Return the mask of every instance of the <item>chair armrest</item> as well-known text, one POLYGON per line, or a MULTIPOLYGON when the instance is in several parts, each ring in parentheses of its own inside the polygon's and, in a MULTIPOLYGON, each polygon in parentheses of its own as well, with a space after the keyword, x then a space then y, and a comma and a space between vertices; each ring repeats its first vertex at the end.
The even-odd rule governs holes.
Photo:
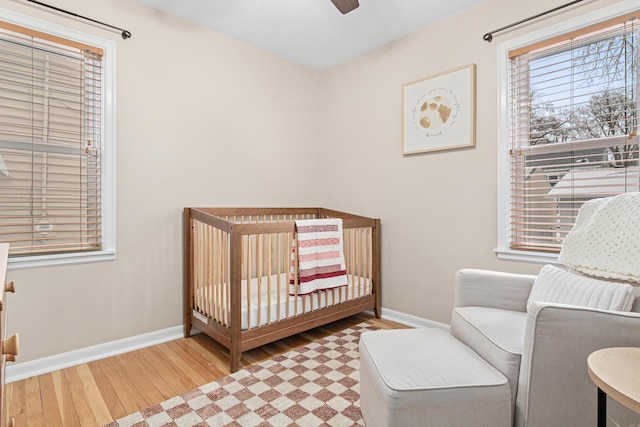
POLYGON ((475 306, 490 307, 522 312, 526 311, 526 304, 532 286, 536 276, 475 269, 461 269, 455 275, 455 288, 454 307, 475 306))
MULTIPOLYGON (((515 415, 516 426, 585 425, 595 425, 597 409, 597 388, 588 376, 587 359, 592 352, 602 348, 631 346, 640 347, 640 313, 606 311, 566 305, 533 303, 528 313, 518 386, 515 415)), ((629 426, 640 422, 640 416, 626 409, 609 399, 609 415, 613 417, 618 425, 629 426)))

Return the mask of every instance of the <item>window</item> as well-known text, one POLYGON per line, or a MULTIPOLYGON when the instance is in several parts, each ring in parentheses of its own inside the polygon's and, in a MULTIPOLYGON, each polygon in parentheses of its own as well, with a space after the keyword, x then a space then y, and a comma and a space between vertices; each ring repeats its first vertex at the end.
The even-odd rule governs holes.
POLYGON ((504 49, 507 84, 502 94, 508 114, 502 144, 504 162, 501 177, 505 194, 501 227, 506 226, 500 248, 512 253, 547 254, 547 260, 559 252, 564 238, 573 226, 579 207, 588 200, 628 192, 640 191, 638 120, 638 36, 640 13, 634 12, 514 48, 504 49))
MULTIPOLYGON (((0 153, 0 241, 10 243, 10 263, 24 266, 112 258, 113 252, 113 138, 111 106, 107 104, 107 98, 112 98, 113 77, 105 78, 105 72, 111 72, 112 66, 104 57, 113 54, 113 46, 89 44, 75 33, 70 33, 74 38, 10 22, 0 22, 0 153)), ((40 23, 44 30, 52 26, 40 23)))

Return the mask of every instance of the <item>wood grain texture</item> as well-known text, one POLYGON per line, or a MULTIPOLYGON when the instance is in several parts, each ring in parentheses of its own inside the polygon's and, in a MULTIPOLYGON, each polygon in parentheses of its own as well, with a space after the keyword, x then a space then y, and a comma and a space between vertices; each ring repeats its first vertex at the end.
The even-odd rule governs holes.
POLYGON ((601 349, 594 352, 588 357, 588 373, 593 382, 610 397, 611 397, 621 404, 637 413, 640 413, 640 348, 630 347, 615 347, 601 349))
MULTIPOLYGON (((199 334, 165 343, 16 382, 6 385, 10 397, 9 412, 16 427, 49 426, 77 426, 88 427, 99 426, 229 375, 229 351, 205 335, 199 334)), ((383 329, 403 328, 402 325, 372 317, 366 314, 360 314, 242 353, 241 367, 245 367, 306 344, 364 321, 383 329)))

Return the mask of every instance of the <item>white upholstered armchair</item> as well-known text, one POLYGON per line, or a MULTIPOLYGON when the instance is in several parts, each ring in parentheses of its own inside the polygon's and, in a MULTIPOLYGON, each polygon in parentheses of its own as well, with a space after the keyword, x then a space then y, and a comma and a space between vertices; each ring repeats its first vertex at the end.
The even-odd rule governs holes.
MULTIPOLYGON (((456 277, 456 303, 451 322, 451 333, 485 359, 507 378, 511 386, 515 426, 582 426, 595 425, 597 402, 596 387, 588 377, 586 360, 589 354, 597 349, 615 346, 629 346, 640 347, 640 303, 637 297, 632 312, 619 312, 553 303, 532 303, 527 313, 526 308, 529 292, 536 277, 468 269, 459 271, 456 277)), ((620 408, 610 401, 610 414, 621 427, 640 424, 640 416, 620 408)))
MULTIPOLYGON (((640 347, 640 299, 637 294, 640 283, 640 192, 587 202, 581 209, 573 229, 565 239, 559 259, 564 267, 545 265, 536 276, 467 269, 460 270, 456 276, 455 306, 452 314, 450 334, 430 328, 365 332, 360 337, 361 410, 367 427, 416 426, 477 427, 577 427, 597 425, 597 388, 588 377, 587 358, 593 351, 608 347, 640 347)), ((640 416, 609 400, 610 426, 625 427, 640 425, 640 416)))
MULTIPOLYGON (((545 266, 538 276, 521 275, 464 268, 457 273, 455 305, 451 321, 451 334, 478 354, 507 378, 511 391, 513 424, 518 427, 585 426, 596 424, 597 389, 587 374, 587 358, 593 351, 608 347, 640 347, 640 299, 637 295, 640 278, 640 192, 607 199, 594 200, 584 205, 572 231, 566 239, 559 259, 567 268, 545 266)), ((640 416, 609 399, 609 426, 640 426, 640 416)))

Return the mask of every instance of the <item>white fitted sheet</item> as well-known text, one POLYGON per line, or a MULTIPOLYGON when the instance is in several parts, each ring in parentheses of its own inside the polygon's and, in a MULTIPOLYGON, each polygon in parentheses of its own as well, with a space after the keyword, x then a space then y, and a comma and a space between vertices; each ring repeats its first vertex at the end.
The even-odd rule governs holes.
MULTIPOLYGON (((297 297, 288 295, 289 286, 288 281, 288 272, 277 275, 266 276, 251 279, 251 288, 247 290, 247 280, 242 280, 242 301, 241 305, 242 315, 242 330, 253 328, 301 314, 371 294, 371 285, 369 279, 358 276, 348 275, 348 286, 297 297), (248 293, 250 297, 250 302, 248 302, 248 293)), ((210 317, 226 317, 226 311, 226 287, 214 290, 218 305, 213 311, 215 316, 205 312, 210 317)), ((212 304, 200 296, 205 293, 203 289, 199 289, 196 295, 196 300, 201 302, 201 310, 211 311, 212 304)))

